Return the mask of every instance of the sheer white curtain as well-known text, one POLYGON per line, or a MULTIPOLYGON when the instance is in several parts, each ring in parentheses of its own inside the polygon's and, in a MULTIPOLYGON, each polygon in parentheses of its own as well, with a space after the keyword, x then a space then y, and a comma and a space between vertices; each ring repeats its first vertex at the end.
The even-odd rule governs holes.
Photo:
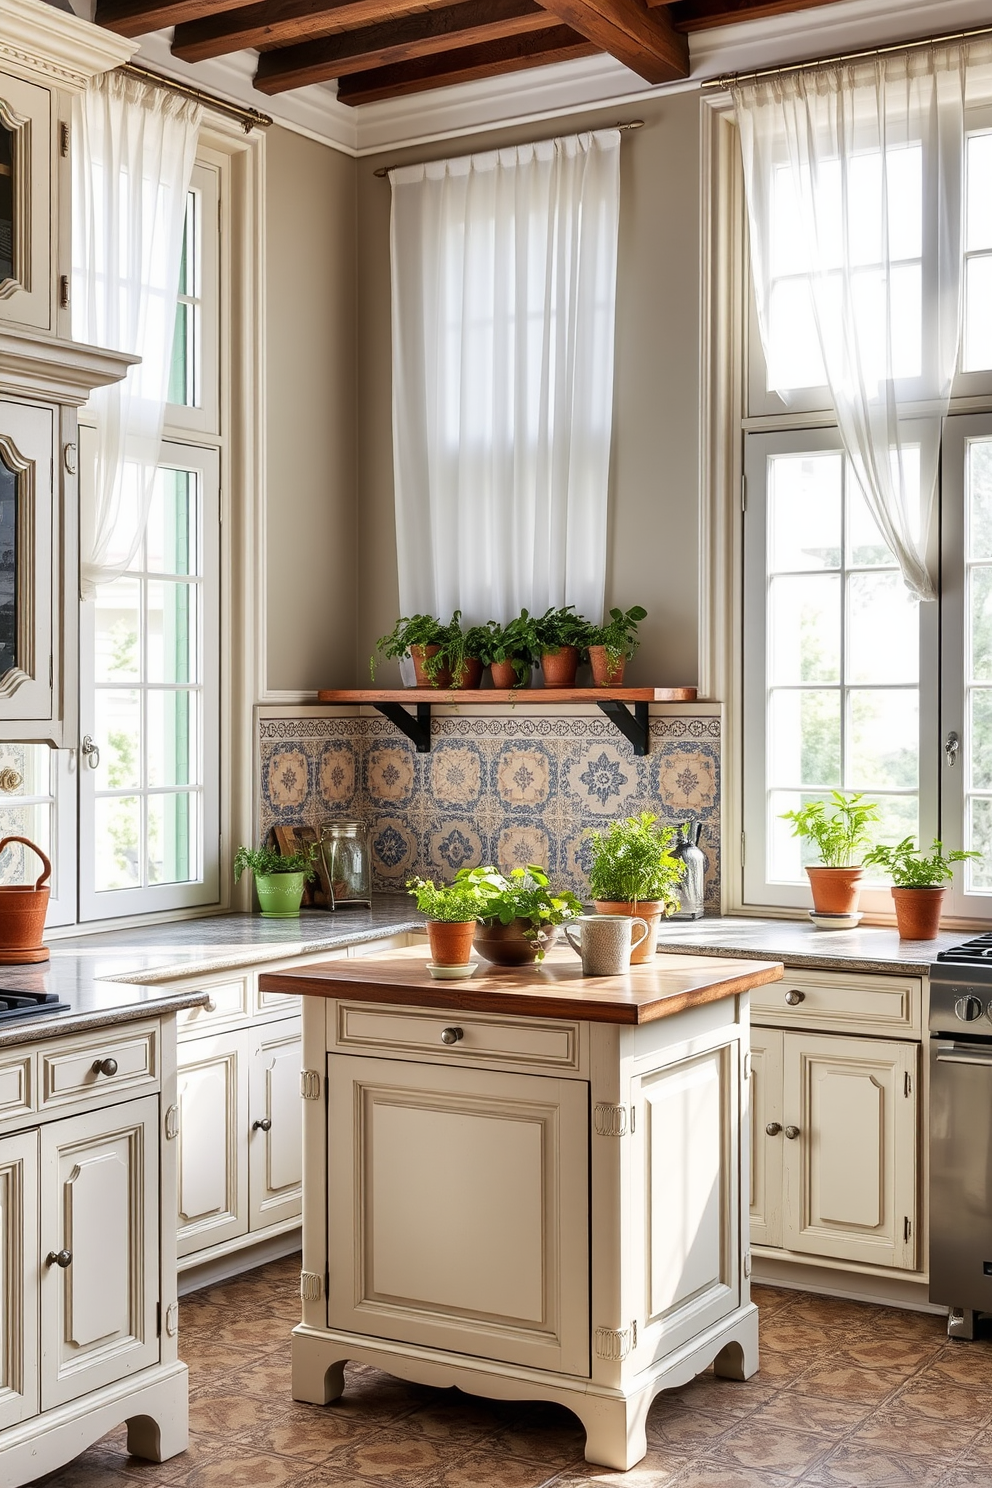
POLYGON ((468 622, 510 618, 525 606, 534 614, 568 602, 598 621, 604 599, 607 501, 612 414, 620 136, 614 129, 393 170, 391 233, 394 473, 400 612, 447 615, 460 608, 468 622))
POLYGON ((81 594, 89 599, 97 584, 120 576, 139 546, 151 499, 162 433, 175 321, 186 202, 202 109, 194 102, 113 72, 94 80, 86 94, 74 101, 72 334, 76 340, 142 356, 123 382, 95 390, 87 406, 97 421, 92 468, 81 479, 81 594))
POLYGON ((755 291, 770 384, 788 404, 798 386, 827 383, 845 450, 883 537, 898 560, 906 585, 922 600, 935 597, 924 554, 936 497, 940 420, 946 412, 959 349, 962 295, 964 124, 967 46, 948 46, 776 76, 733 89, 742 149, 755 291), (930 421, 921 438, 919 417, 930 421))

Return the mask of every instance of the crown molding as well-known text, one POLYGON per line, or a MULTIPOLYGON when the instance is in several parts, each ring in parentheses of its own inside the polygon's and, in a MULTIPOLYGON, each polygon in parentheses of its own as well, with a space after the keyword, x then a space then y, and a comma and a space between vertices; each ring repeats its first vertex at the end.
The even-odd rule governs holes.
POLYGON ((0 329, 0 392, 19 396, 55 398, 60 402, 78 407, 85 403, 94 389, 123 379, 130 367, 141 361, 140 357, 69 341, 45 338, 26 330, 8 325, 0 329))
POLYGON ((9 70, 78 92, 83 91, 91 79, 128 61, 137 48, 135 42, 89 24, 40 0, 0 0, 0 61, 9 70))

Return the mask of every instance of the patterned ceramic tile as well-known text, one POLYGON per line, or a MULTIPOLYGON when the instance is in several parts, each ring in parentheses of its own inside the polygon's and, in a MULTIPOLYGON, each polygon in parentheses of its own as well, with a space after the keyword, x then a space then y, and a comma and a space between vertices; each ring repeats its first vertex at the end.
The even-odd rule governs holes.
POLYGON ((356 789, 356 751, 351 741, 334 741, 326 744, 321 752, 318 770, 318 779, 320 794, 324 802, 334 810, 351 805, 356 789))

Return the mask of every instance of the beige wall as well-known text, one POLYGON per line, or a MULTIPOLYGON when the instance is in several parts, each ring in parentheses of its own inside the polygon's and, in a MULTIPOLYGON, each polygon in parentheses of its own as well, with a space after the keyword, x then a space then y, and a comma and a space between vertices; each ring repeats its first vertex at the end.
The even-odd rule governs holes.
MULTIPOLYGON (((391 627, 398 613, 393 513, 390 395, 389 264, 389 185, 371 174, 379 164, 448 155, 616 122, 617 117, 644 117, 646 128, 623 136, 615 397, 606 604, 644 604, 650 614, 642 626, 643 646, 629 673, 631 683, 694 684, 697 668, 699 183, 699 99, 693 92, 641 104, 483 135, 358 161, 358 600, 355 684, 367 678, 367 659, 375 638, 391 627)), ((396 676, 393 665, 383 665, 378 678, 386 684, 396 676)))
POLYGON ((357 593, 356 450, 355 350, 357 334, 355 298, 356 260, 355 162, 342 154, 275 126, 268 132, 266 168, 266 438, 267 442, 266 609, 267 687, 274 691, 353 685, 357 593))

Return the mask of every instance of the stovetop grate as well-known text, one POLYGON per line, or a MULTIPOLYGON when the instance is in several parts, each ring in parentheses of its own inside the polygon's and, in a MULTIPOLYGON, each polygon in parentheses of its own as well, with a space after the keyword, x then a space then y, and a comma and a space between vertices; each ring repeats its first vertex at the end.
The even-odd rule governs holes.
POLYGON ((0 989, 0 1024, 36 1015, 43 1015, 71 1011, 69 1004, 60 1001, 58 995, 53 992, 9 991, 0 989))

